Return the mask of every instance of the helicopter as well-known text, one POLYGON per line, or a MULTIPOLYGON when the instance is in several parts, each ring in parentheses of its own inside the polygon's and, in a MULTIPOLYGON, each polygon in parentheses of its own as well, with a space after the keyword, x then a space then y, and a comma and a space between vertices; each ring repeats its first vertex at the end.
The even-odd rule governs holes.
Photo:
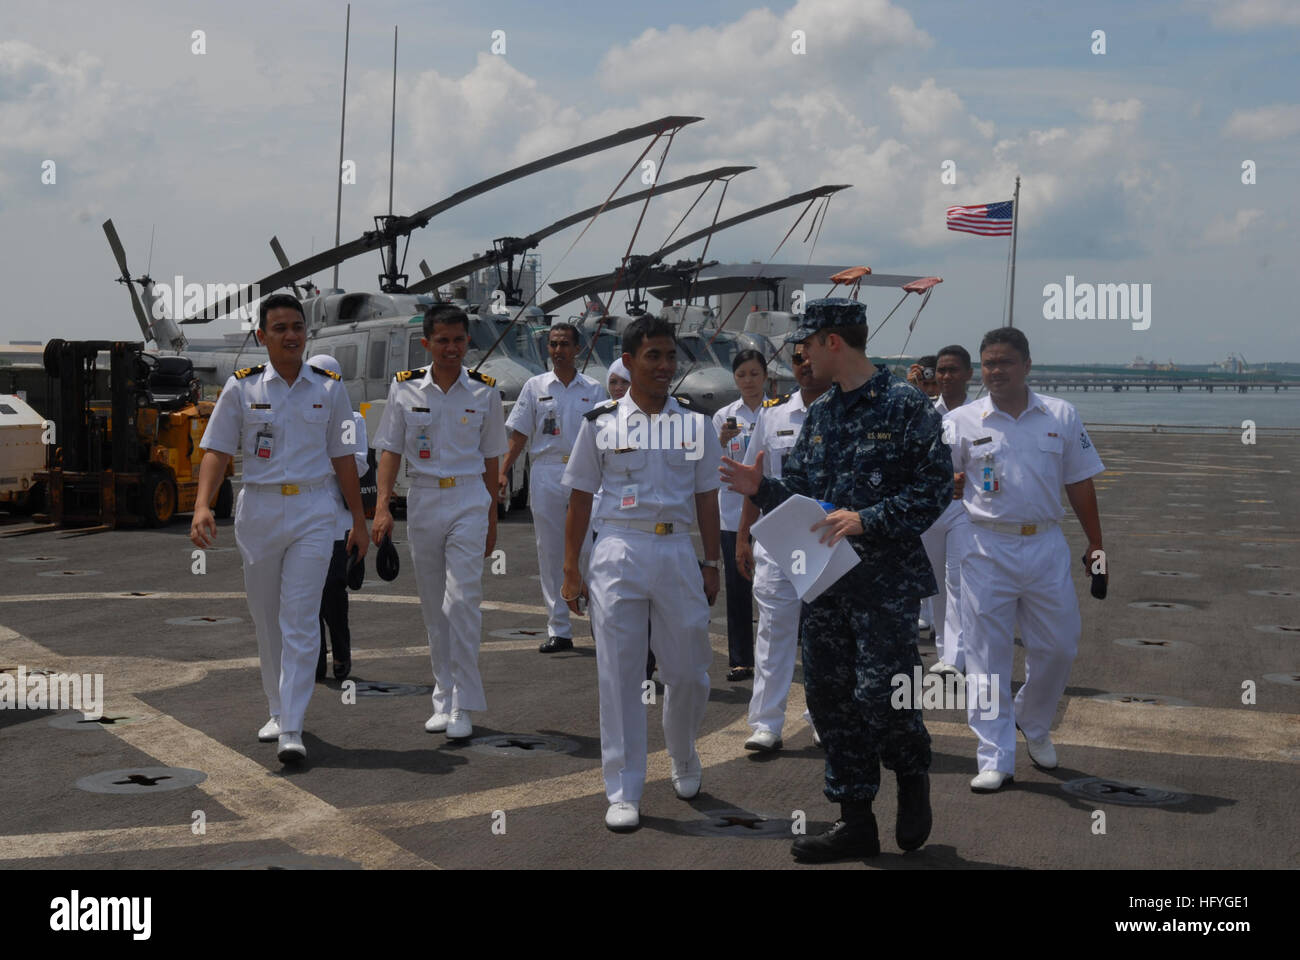
MULTIPOLYGON (((823 201, 850 185, 827 185, 793 195, 732 217, 666 245, 651 254, 629 257, 621 267, 607 274, 551 283, 557 294, 540 305, 547 313, 580 297, 589 299, 596 293, 613 293, 620 288, 628 290, 625 314, 612 316, 587 309, 579 322, 596 337, 607 329, 619 334, 636 317, 644 314, 647 302, 641 294, 649 288, 684 290, 688 299, 703 270, 718 266, 716 261, 705 262, 703 253, 696 261, 684 260, 666 266, 665 258, 685 246, 752 219, 807 201, 810 207, 819 200, 823 201)), ((694 407, 710 415, 740 396, 728 361, 724 363, 714 348, 717 338, 704 332, 715 316, 709 307, 687 303, 666 305, 658 315, 676 325, 678 347, 686 366, 674 389, 674 395, 687 397, 694 407)), ((744 347, 736 337, 727 337, 724 344, 728 358, 744 347)), ((793 383, 793 371, 778 370, 781 380, 793 383)), ((755 340, 754 348, 776 355, 776 350, 755 340)))

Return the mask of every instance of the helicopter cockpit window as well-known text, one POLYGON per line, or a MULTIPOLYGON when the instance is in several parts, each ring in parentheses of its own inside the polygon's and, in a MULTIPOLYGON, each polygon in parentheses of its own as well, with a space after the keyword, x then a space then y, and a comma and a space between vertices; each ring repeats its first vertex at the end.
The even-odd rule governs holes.
POLYGON ((357 358, 357 345, 352 344, 338 347, 335 351, 335 359, 339 361, 341 379, 350 380, 356 378, 357 358))
POLYGON ((740 341, 722 334, 713 341, 713 350, 724 367, 730 369, 732 365, 732 359, 741 347, 740 341))
POLYGON ((373 337, 369 345, 367 373, 367 379, 385 379, 385 365, 387 353, 387 341, 381 336, 373 337))
POLYGON ((409 340, 407 369, 417 369, 429 363, 429 354, 421 342, 422 336, 422 331, 413 331, 409 340))

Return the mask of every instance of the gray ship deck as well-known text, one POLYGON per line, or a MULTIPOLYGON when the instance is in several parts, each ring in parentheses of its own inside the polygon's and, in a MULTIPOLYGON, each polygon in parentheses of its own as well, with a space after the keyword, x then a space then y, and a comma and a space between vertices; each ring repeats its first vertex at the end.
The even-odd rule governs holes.
MULTIPOLYGON (((788 853, 791 817, 803 810, 811 830, 836 818, 821 792, 822 758, 803 722, 800 675, 791 692, 783 751, 762 759, 743 750, 750 683, 727 684, 722 599, 713 609, 713 691, 698 747, 706 770, 700 797, 685 803, 672 794, 656 705, 649 707, 651 756, 640 832, 614 836, 603 827, 594 651, 580 619, 575 652, 541 657, 534 650, 546 632, 527 513, 513 514, 499 528, 508 574, 486 577, 481 663, 491 710, 475 715, 475 737, 506 736, 505 745, 455 744, 424 732, 430 669, 405 547, 402 576, 386 585, 369 568, 365 588, 351 599, 355 679, 380 685, 348 706, 334 680, 318 685, 308 715, 306 768, 289 773, 254 735, 266 716, 232 526, 223 522, 205 575, 193 575, 186 526, 66 538, 57 532, 0 540, 0 667, 104 674, 106 723, 84 723, 52 711, 0 711, 0 865, 6 868, 413 867, 657 867, 796 868, 788 853), (201 770, 204 780, 175 790, 176 772, 151 773, 133 793, 93 793, 75 785, 90 775, 159 767, 201 770)), ((894 791, 889 773, 876 806, 884 853, 866 865, 887 868, 1281 868, 1300 862, 1294 794, 1300 757, 1300 572, 1294 487, 1300 451, 1288 440, 1100 434, 1095 438, 1109 469, 1099 491, 1112 576, 1109 599, 1096 602, 1077 578, 1084 625, 1080 653, 1053 729, 1062 765, 1052 772, 1036 770, 1020 748, 1014 785, 991 797, 971 794, 975 740, 955 710, 926 716, 934 741, 932 835, 925 849, 903 856, 893 843, 894 791), (1256 704, 1241 703, 1246 680, 1256 687, 1256 704), (1105 813, 1105 834, 1094 833, 1097 809, 1105 813)), ((1077 556, 1084 546, 1073 520, 1065 528, 1077 556)))

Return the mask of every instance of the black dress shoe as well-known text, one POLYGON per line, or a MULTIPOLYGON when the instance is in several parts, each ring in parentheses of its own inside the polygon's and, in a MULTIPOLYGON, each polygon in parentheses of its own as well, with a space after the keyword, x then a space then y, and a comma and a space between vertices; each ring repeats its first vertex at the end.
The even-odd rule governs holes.
POLYGON ((351 667, 351 660, 340 661, 336 660, 333 663, 333 674, 335 679, 340 682, 346 679, 350 673, 351 667))
POLYGON ((878 832, 874 815, 868 813, 867 818, 850 823, 840 819, 828 830, 822 834, 797 838, 792 844, 791 851, 795 858, 804 862, 821 863, 851 858, 864 858, 877 856, 880 852, 878 832))
POLYGON ((728 682, 737 682, 753 678, 753 667, 736 666, 729 669, 727 677, 728 682))
POLYGON ((929 836, 932 825, 932 814, 929 799, 929 778, 927 773, 898 775, 898 800, 896 826, 896 840, 901 850, 908 851, 921 847, 929 836))
POLYGON ((551 653, 565 651, 573 649, 573 642, 571 638, 567 638, 551 636, 543 643, 539 647, 539 652, 544 653, 551 653))

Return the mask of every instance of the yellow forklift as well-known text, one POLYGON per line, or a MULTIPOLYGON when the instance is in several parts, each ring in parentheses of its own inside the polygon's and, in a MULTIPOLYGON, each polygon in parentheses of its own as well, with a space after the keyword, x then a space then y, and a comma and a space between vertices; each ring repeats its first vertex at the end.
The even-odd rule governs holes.
MULTIPOLYGON (((147 354, 140 342, 110 341, 68 341, 53 339, 46 346, 43 359, 54 402, 55 433, 47 448, 47 469, 35 476, 45 484, 50 521, 59 526, 92 524, 107 529, 130 524, 163 526, 177 514, 194 511, 202 451, 198 447, 215 403, 201 400, 201 384, 188 357, 147 354), (110 359, 107 379, 98 367, 101 353, 110 359)), ((228 467, 213 506, 217 518, 229 518, 233 510, 232 464, 228 467)))

